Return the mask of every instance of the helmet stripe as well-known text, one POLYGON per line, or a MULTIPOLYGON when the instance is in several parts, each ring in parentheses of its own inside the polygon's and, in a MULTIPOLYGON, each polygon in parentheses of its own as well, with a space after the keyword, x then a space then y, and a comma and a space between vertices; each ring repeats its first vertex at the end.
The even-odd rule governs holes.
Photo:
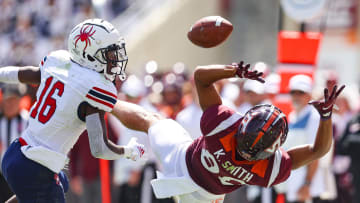
POLYGON ((285 114, 281 113, 276 119, 273 123, 275 123, 273 124, 277 123, 277 121, 285 117, 285 114))
POLYGON ((274 106, 271 106, 271 109, 269 114, 265 119, 266 123, 269 119, 271 115, 272 116, 275 109, 274 106))
POLYGON ((270 119, 268 119, 262 128, 263 129, 259 132, 257 137, 251 147, 254 147, 258 141, 259 141, 270 126, 277 117, 279 117, 278 112, 277 113, 272 110, 272 113, 270 115, 270 119))

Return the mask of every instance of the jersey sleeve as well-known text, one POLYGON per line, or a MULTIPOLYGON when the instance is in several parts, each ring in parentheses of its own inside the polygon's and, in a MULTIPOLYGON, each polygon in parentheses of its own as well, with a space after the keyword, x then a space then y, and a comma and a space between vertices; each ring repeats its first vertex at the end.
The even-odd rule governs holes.
POLYGON ((57 79, 64 81, 68 74, 68 67, 70 63, 70 56, 68 52, 64 50, 59 50, 51 52, 40 61, 39 66, 41 74, 41 78, 44 78, 45 74, 56 75, 57 79))
POLYGON ((48 55, 43 58, 39 64, 40 69, 43 69, 49 66, 54 67, 61 67, 70 62, 70 56, 68 52, 64 50, 59 50, 51 52, 48 55))
POLYGON ((228 107, 223 105, 215 105, 210 107, 203 112, 200 123, 200 127, 203 135, 206 136, 220 131, 227 128, 239 119, 241 118, 240 114, 237 114, 235 111, 228 107))
POLYGON ((117 100, 117 98, 116 94, 117 94, 115 86, 111 84, 110 86, 110 84, 106 86, 104 85, 97 85, 92 87, 87 93, 85 97, 85 100, 92 106, 105 111, 110 112, 112 111, 117 100))
POLYGON ((280 183, 285 181, 290 175, 292 166, 292 162, 290 157, 289 155, 284 149, 280 148, 275 152, 273 161, 274 161, 270 177, 268 183, 267 187, 273 186, 280 183))

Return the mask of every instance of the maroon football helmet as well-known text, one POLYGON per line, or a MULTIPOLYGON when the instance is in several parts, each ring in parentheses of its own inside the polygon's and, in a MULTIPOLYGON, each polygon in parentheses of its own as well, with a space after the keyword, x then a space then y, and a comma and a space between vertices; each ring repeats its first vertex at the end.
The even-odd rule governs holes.
POLYGON ((285 142, 287 136, 288 130, 288 126, 286 117, 279 108, 269 104, 260 104, 262 105, 257 105, 250 109, 245 115, 238 128, 236 135, 237 147, 237 151, 241 157, 249 161, 265 159, 274 154, 277 149, 285 142))

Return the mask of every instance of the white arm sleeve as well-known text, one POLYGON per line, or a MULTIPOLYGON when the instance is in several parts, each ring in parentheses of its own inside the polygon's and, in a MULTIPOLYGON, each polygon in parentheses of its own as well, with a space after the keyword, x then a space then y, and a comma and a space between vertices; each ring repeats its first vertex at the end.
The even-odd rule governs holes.
POLYGON ((18 75, 19 69, 19 67, 9 66, 1 68, 0 69, 0 82, 9 83, 19 83, 18 75))
MULTIPOLYGON (((101 121, 98 113, 97 113, 86 116, 86 124, 89 140, 91 152, 94 157, 109 160, 113 160, 118 159, 124 157, 124 155, 122 155, 115 153, 108 148, 104 142, 103 137, 103 131, 101 121)), ((125 147, 125 155, 127 149, 125 147)))

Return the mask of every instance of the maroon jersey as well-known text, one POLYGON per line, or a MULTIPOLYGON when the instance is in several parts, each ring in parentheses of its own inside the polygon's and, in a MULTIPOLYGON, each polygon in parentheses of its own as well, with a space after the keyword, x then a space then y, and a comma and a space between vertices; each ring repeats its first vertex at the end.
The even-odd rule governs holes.
POLYGON ((200 186, 209 192, 215 194, 226 194, 244 185, 257 185, 265 187, 269 187, 284 181, 289 177, 291 169, 291 160, 287 152, 280 148, 272 156, 267 159, 255 161, 240 160, 235 158, 236 146, 236 141, 234 136, 242 119, 242 115, 223 105, 216 105, 209 108, 203 113, 200 124, 203 135, 194 141, 187 150, 186 155, 186 162, 189 173, 193 180, 200 186))

